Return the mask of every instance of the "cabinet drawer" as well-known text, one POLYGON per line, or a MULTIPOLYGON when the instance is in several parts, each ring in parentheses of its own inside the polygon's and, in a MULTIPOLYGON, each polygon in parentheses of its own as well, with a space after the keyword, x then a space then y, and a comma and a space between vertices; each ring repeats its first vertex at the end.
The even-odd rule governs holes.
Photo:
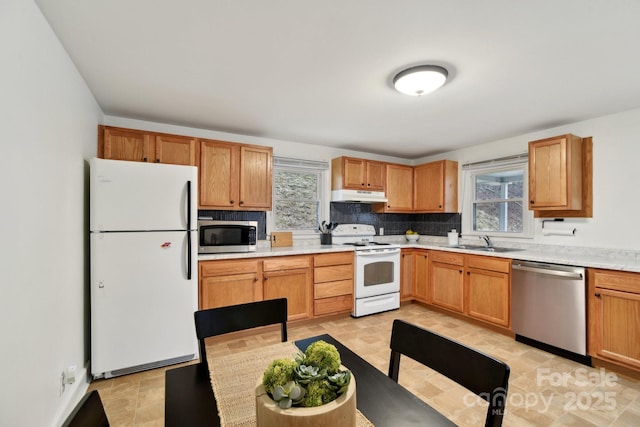
POLYGON ((315 299, 331 297, 343 295, 352 294, 353 292, 353 280, 342 280, 333 282, 319 283, 315 284, 314 289, 314 297, 315 299))
POLYGON ((224 260, 226 261, 201 261, 199 264, 200 272, 202 277, 206 277, 215 276, 236 274, 251 273, 257 274, 259 261, 255 260, 234 260, 230 261, 224 260))
POLYGON ((340 296, 315 300, 314 305, 314 315, 321 315, 351 311, 353 304, 353 295, 344 295, 340 296))
POLYGON ((431 262, 439 262, 449 264, 460 265, 464 265, 464 254, 460 254, 451 252, 437 251, 431 251, 431 262))
POLYGON ((318 283, 342 280, 353 280, 353 265, 335 265, 337 266, 322 267, 318 267, 314 269, 314 282, 318 283))
POLYGON ((318 255, 314 256, 314 267, 334 265, 347 264, 353 263, 354 259, 354 253, 350 251, 346 252, 341 252, 325 254, 318 255))
POLYGON ((510 269, 511 261, 510 259, 497 258, 486 256, 475 256, 471 255, 467 257, 467 266, 471 268, 475 268, 505 273, 509 273, 510 269))
POLYGON ((299 257, 273 257, 263 260, 263 267, 264 271, 271 271, 286 270, 306 268, 310 268, 311 264, 311 258, 308 256, 301 256, 299 257))
POLYGON ((603 270, 592 270, 593 274, 592 275, 595 287, 621 291, 625 292, 640 293, 640 274, 627 272, 615 272, 603 270))

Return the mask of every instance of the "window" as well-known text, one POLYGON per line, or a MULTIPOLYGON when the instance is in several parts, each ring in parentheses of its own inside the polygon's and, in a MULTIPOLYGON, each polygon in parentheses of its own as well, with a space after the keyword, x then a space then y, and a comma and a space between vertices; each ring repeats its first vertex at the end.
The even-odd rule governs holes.
POLYGON ((273 210, 268 217, 269 231, 291 231, 295 234, 314 234, 317 230, 322 218, 328 218, 325 214, 327 204, 324 192, 325 178, 329 169, 329 162, 322 162, 280 158, 274 158, 273 177, 273 210))
POLYGON ((528 193, 528 170, 527 163, 518 156, 516 160, 508 161, 484 162, 474 165, 464 165, 463 170, 465 175, 464 180, 463 201, 464 208, 462 214, 463 234, 469 234, 511 237, 532 237, 533 225, 533 214, 528 210, 525 197, 528 193))

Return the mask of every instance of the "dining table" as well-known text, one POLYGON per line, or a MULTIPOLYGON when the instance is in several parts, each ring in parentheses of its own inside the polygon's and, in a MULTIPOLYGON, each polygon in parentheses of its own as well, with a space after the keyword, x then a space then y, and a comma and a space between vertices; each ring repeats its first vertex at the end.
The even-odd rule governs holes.
POLYGON ((256 349, 241 351, 223 355, 207 352, 207 362, 167 371, 165 398, 165 426, 184 426, 186 421, 190 425, 236 427, 255 426, 255 388, 268 364, 275 358, 294 357, 297 352, 304 352, 309 345, 320 340, 335 346, 340 354, 342 365, 351 371, 356 382, 357 427, 451 426, 456 425, 439 412, 330 335, 324 334, 290 342, 280 343, 256 349))

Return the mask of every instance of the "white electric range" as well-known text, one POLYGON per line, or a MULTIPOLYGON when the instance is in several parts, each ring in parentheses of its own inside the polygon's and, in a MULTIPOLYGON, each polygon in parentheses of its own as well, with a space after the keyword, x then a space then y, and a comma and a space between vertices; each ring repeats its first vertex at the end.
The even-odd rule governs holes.
POLYGON ((400 308, 400 245, 396 244, 383 243, 374 241, 375 229, 373 225, 355 224, 340 224, 332 232, 332 244, 338 244, 351 245, 355 247, 354 292, 354 306, 351 316, 358 317, 400 308))

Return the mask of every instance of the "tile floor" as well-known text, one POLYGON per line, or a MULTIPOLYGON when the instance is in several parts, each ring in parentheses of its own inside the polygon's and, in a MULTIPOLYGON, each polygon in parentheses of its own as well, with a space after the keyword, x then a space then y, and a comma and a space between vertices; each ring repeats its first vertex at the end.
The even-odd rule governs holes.
MULTIPOLYGON (((628 379, 611 372, 585 366, 514 341, 510 338, 464 321, 436 312, 417 304, 404 305, 400 310, 354 319, 347 316, 288 325, 289 340, 327 333, 333 336, 385 373, 389 362, 389 340, 393 319, 399 318, 453 338, 505 361, 511 368, 507 408, 503 426, 640 426, 640 382, 628 379)), ((164 372, 167 367, 107 380, 94 381, 89 389, 98 389, 112 426, 162 426, 164 410, 164 372)), ((483 426, 486 406, 466 390, 407 358, 401 360, 400 383, 460 426, 483 426)), ((279 341, 279 329, 274 328, 258 333, 214 338, 208 345, 208 351, 226 353, 253 348, 279 341)))

